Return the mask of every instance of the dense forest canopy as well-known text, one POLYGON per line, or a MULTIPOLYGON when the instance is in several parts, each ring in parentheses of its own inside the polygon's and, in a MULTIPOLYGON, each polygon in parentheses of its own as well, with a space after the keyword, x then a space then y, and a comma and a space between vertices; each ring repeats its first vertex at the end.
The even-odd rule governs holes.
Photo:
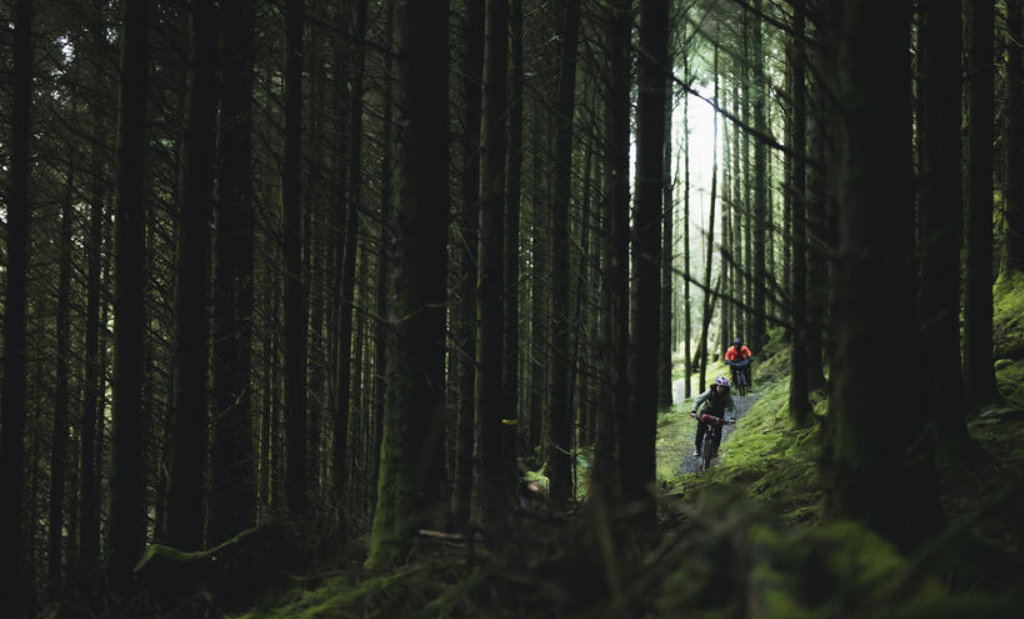
POLYGON ((0 386, 0 616, 212 617, 253 611, 255 616, 680 616, 1018 616, 1023 605, 1024 322, 1024 0, 188 0, 9 0, 2 5, 0 122, 2 375, 0 386), (752 372, 729 364, 745 345, 753 356, 752 372), (708 410, 729 420, 720 440, 708 410), (711 384, 731 380, 729 405, 711 384))

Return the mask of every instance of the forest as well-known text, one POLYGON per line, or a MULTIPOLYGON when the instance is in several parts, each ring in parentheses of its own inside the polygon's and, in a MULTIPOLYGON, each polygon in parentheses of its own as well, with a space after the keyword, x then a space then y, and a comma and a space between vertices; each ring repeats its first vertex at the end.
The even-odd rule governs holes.
POLYGON ((0 618, 370 618, 1020 618, 1024 602, 1024 0, 3 0, 0 107, 0 618), (753 357, 746 372, 727 361, 745 346, 753 357))

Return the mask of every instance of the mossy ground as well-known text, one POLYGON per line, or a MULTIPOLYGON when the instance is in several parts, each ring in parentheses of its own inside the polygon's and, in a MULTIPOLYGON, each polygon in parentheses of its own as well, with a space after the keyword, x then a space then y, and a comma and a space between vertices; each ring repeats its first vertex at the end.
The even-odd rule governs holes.
POLYGON ((676 476, 671 466, 676 454, 667 444, 679 444, 678 452, 688 451, 690 445, 688 432, 674 427, 685 428, 692 434, 692 422, 688 417, 688 408, 680 413, 674 410, 663 415, 664 426, 659 428, 659 476, 667 480, 667 486, 674 495, 685 496, 712 487, 730 487, 750 497, 770 504, 786 523, 817 522, 820 518, 821 489, 817 474, 818 419, 824 415, 827 404, 821 394, 813 394, 812 399, 816 404, 816 423, 806 428, 793 428, 788 416, 789 377, 789 358, 779 331, 775 331, 770 345, 766 347, 754 368, 753 382, 759 399, 738 423, 728 440, 722 443, 718 466, 697 475, 676 476), (678 419, 680 414, 686 415, 685 419, 678 419))
MULTIPOLYGON (((978 457, 966 466, 940 472, 946 531, 931 547, 908 559, 857 523, 825 520, 822 501, 827 487, 819 472, 821 433, 828 406, 823 393, 811 394, 816 413, 810 426, 794 429, 788 415, 789 360, 782 334, 776 331, 754 368, 757 400, 722 446, 718 466, 701 474, 679 475, 679 464, 690 450, 693 428, 688 402, 679 403, 658 415, 657 474, 662 488, 662 544, 632 564, 609 559, 625 548, 612 536, 600 506, 591 506, 571 521, 554 526, 533 523, 533 532, 519 532, 511 550, 483 555, 476 561, 458 557, 425 558, 388 572, 372 574, 356 570, 326 582, 314 591, 294 592, 274 606, 253 610, 245 619, 336 617, 598 617, 649 616, 821 618, 842 616, 923 618, 940 617, 1018 617, 1024 601, 1013 587, 1021 585, 1024 530, 1024 489, 1018 484, 1024 464, 1024 355, 1024 277, 1013 275, 996 284, 997 376, 1006 403, 968 421, 978 457), (615 573, 629 585, 616 594, 608 587, 615 573)), ((708 376, 725 373, 725 367, 711 366, 708 376)))

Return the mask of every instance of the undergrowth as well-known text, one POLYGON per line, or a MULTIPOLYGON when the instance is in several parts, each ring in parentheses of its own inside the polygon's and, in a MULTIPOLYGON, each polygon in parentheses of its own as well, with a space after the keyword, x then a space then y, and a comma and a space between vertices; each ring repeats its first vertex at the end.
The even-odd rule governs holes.
MULTIPOLYGON (((357 570, 335 577, 313 591, 293 592, 273 606, 254 610, 245 619, 376 617, 573 617, 577 619, 624 617, 768 617, 777 618, 886 617, 907 619, 941 617, 1017 617, 1024 601, 1014 587, 1021 584, 1021 541, 1024 537, 1024 504, 1015 482, 1024 466, 1024 362, 1024 318, 1024 276, 997 284, 997 333, 1001 334, 998 379, 1006 403, 970 420, 969 429, 979 457, 966 466, 941 472, 941 492, 948 525, 939 540, 909 559, 858 523, 824 519, 825 483, 819 473, 822 423, 828 412, 824 393, 810 394, 816 412, 810 426, 793 428, 788 409, 790 367, 786 343, 777 331, 754 366, 755 403, 722 445, 719 464, 709 471, 679 476, 678 465, 690 451, 693 429, 687 400, 658 415, 657 476, 664 492, 660 504, 659 544, 642 550, 631 544, 629 515, 612 513, 594 496, 573 519, 550 522, 527 522, 502 544, 463 554, 440 551, 388 572, 371 574, 357 570)), ((724 375, 726 368, 713 364, 707 376, 724 375)))

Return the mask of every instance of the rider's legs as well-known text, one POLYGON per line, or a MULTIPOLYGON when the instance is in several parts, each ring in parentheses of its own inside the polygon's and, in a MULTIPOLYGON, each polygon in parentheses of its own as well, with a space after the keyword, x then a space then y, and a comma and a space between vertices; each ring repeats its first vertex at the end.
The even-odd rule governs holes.
POLYGON ((707 428, 705 423, 699 420, 698 422, 695 439, 696 454, 700 455, 699 454, 701 450, 701 446, 706 433, 707 428))

